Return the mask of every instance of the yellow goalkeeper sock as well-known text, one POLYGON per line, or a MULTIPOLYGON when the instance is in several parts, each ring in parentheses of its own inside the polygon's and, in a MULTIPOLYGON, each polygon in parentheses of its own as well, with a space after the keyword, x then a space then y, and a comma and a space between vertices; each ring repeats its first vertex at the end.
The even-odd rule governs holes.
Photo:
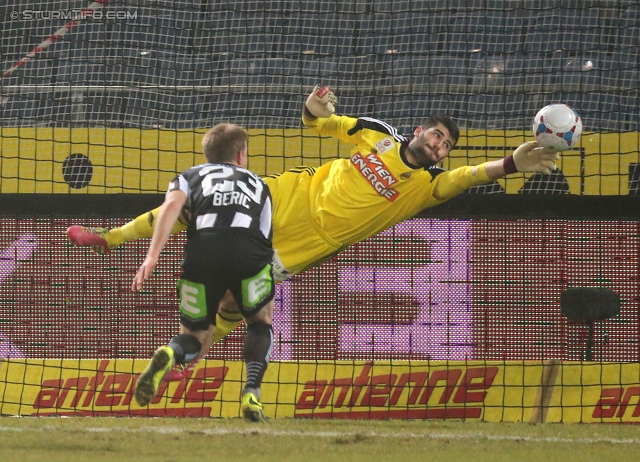
MULTIPOLYGON (((152 238, 154 227, 157 216, 160 210, 160 206, 158 208, 140 215, 133 220, 118 228, 111 229, 108 234, 104 236, 110 248, 117 247, 123 243, 143 238, 152 238)), ((177 234, 187 228, 186 221, 182 214, 172 230, 171 234, 177 234)))
POLYGON ((218 313, 216 316, 216 323, 213 329, 213 338, 212 342, 215 344, 216 343, 227 335, 237 327, 243 320, 242 316, 236 313, 229 313, 225 312, 223 317, 218 313))

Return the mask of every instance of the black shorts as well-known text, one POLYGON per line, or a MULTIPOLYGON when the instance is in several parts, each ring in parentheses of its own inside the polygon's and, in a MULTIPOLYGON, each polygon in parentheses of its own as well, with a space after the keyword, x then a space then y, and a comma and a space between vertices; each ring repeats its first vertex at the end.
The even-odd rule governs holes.
POLYGON ((178 292, 180 300, 180 323, 191 330, 208 330, 210 325, 214 325, 219 303, 226 291, 230 290, 244 317, 249 317, 255 314, 274 298, 275 286, 272 270, 273 251, 268 240, 244 232, 234 228, 231 232, 200 232, 189 237, 185 249, 181 278, 178 282, 178 292))

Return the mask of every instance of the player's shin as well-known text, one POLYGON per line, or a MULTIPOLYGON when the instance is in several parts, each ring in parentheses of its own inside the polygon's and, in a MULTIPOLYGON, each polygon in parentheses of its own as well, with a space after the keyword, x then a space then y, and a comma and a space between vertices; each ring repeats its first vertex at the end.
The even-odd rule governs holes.
POLYGON ((263 407, 260 401, 260 389, 263 378, 267 368, 271 351, 273 344, 273 330, 271 325, 263 322, 255 322, 247 325, 247 332, 243 350, 245 362, 247 380, 242 392, 242 411, 245 418, 255 422, 266 422, 267 419, 263 412, 263 407))

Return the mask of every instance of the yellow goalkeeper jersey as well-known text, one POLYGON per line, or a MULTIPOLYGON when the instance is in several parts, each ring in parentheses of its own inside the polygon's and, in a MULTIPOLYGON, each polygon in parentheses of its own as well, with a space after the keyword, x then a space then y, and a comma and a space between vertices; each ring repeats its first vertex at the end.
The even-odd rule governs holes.
POLYGON ((277 278, 281 280, 327 259, 347 246, 360 241, 415 215, 423 209, 435 206, 473 186, 491 182, 485 171, 485 164, 479 165, 474 173, 470 165, 449 171, 434 167, 426 169, 410 166, 403 153, 409 141, 393 127, 376 119, 332 115, 328 118, 303 119, 304 124, 322 135, 334 137, 354 144, 350 158, 333 160, 318 168, 300 167, 281 174, 264 178, 271 191, 273 201, 273 245, 276 252, 274 267, 277 278))

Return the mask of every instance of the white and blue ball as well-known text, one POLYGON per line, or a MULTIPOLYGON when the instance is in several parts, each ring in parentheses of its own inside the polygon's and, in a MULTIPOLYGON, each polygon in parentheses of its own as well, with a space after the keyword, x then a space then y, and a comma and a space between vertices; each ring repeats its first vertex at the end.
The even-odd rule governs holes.
POLYGON ((561 151, 569 150, 576 146, 580 138, 582 131, 582 122, 580 117, 576 111, 568 105, 559 103, 547 105, 538 111, 533 121, 533 132, 536 139, 541 146, 561 151))

